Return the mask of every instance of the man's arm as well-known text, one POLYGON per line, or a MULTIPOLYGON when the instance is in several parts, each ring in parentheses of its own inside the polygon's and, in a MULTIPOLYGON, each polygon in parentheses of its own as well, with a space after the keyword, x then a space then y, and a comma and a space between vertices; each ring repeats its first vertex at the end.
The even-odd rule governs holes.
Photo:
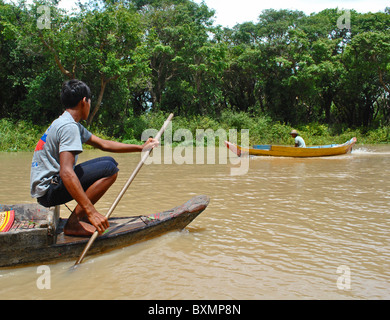
POLYGON ((73 152, 65 151, 60 153, 60 176, 66 188, 70 194, 87 215, 88 219, 97 230, 100 233, 104 232, 109 226, 108 219, 104 216, 97 212, 94 206, 87 196, 83 189, 77 176, 74 171, 73 167, 75 160, 75 155, 73 152))
POLYGON ((116 153, 140 152, 144 150, 158 146, 159 142, 156 140, 151 138, 142 145, 127 144, 109 140, 105 140, 98 137, 94 135, 93 134, 89 140, 86 143, 92 146, 101 150, 116 153))

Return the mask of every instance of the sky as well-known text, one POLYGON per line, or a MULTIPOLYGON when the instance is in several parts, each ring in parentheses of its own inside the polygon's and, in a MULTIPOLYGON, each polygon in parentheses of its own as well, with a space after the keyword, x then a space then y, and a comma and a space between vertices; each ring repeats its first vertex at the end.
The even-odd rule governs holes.
MULTIPOLYGON (((308 15, 312 13, 316 13, 328 8, 353 9, 362 13, 384 11, 386 7, 390 7, 390 0, 272 0, 268 1, 262 0, 203 0, 208 7, 215 10, 216 12, 214 19, 216 24, 219 24, 225 27, 232 27, 238 23, 249 22, 249 21, 256 22, 262 11, 266 9, 284 9, 299 10, 308 15)), ((200 3, 203 1, 201 0, 195 0, 195 2, 200 3)))
MULTIPOLYGON (((384 11, 386 7, 390 7, 390 0, 271 0, 267 1, 263 0, 192 0, 198 3, 204 2, 210 9, 214 9, 216 12, 214 19, 216 24, 226 27, 232 27, 238 23, 249 22, 257 22, 258 17, 263 10, 272 8, 277 10, 282 9, 300 10, 307 14, 315 13, 328 8, 353 9, 362 13, 384 11)), ((75 4, 75 0, 62 0, 60 6, 70 10, 75 4)))

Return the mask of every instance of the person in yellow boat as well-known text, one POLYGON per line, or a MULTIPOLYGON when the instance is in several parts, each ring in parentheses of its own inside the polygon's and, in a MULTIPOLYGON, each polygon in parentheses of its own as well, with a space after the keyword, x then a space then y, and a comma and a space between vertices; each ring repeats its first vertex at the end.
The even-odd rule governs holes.
POLYGON ((290 134, 295 140, 295 147, 305 148, 306 146, 304 139, 302 138, 296 130, 292 130, 290 133, 290 134))

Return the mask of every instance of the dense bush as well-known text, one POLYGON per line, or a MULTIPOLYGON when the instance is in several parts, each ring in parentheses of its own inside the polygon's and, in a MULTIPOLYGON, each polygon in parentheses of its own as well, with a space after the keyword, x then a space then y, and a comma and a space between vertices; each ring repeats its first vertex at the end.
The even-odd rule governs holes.
MULTIPOLYGON (((260 141, 284 141, 280 134, 284 124, 298 127, 315 137, 324 135, 328 127, 338 135, 348 128, 375 128, 390 125, 390 9, 375 13, 359 13, 353 10, 348 12, 352 28, 348 30, 339 26, 338 21, 342 13, 335 9, 329 9, 307 16, 301 11, 268 9, 260 12, 256 22, 247 22, 228 28, 213 25, 214 11, 204 3, 200 4, 190 0, 174 0, 114 1, 91 0, 80 6, 80 10, 72 13, 59 9, 57 0, 45 0, 11 2, 0 0, 0 118, 30 121, 35 124, 44 125, 58 115, 61 109, 59 91, 64 80, 78 78, 86 82, 93 92, 92 105, 88 125, 113 137, 130 139, 139 135, 143 127, 161 121, 159 112, 175 112, 177 125, 189 128, 200 125, 212 128, 220 125, 237 128, 252 127, 253 137, 260 141), (37 28, 38 8, 44 4, 50 6, 50 26, 46 29, 37 28)), ((384 140, 381 133, 378 138, 384 140)))
POLYGON ((21 121, 15 122, 11 120, 5 119, 0 119, 0 151, 33 151, 38 141, 42 135, 44 130, 40 127, 32 124, 26 121, 21 121))
MULTIPOLYGON (((240 136, 240 129, 249 129, 250 144, 268 144, 293 145, 293 140, 289 134, 293 128, 278 122, 272 122, 268 116, 251 117, 245 113, 223 112, 220 118, 214 119, 207 116, 174 117, 172 123, 172 134, 181 129, 185 129, 191 132, 195 146, 196 130, 201 129, 205 130, 210 129, 215 132, 219 129, 223 129, 228 133, 230 129, 236 129, 240 136), (241 120, 238 125, 237 120, 241 120)), ((308 145, 318 145, 345 142, 353 137, 357 137, 359 144, 390 143, 390 126, 368 130, 364 128, 352 130, 347 128, 343 131, 335 133, 333 129, 324 124, 312 123, 307 125, 295 127, 308 145)), ((0 119, 0 151, 33 151, 38 141, 48 126, 38 126, 25 121, 15 121, 7 119, 0 119)), ((90 129, 94 134, 105 139, 111 139, 127 143, 136 144, 143 143, 140 139, 143 131, 150 128, 159 130, 168 116, 162 112, 145 114, 137 118, 132 118, 124 121, 124 135, 115 137, 109 135, 105 130, 97 129, 90 129)), ((176 145, 184 140, 173 143, 176 145)), ((216 145, 220 142, 217 138, 216 145)))

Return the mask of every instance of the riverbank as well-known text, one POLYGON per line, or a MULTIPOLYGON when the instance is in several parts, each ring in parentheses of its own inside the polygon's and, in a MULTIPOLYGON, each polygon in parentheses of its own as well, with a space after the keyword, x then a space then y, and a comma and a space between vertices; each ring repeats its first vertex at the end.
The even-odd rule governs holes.
MULTIPOLYGON (((305 140, 307 145, 318 145, 336 143, 343 143, 353 137, 357 138, 358 144, 390 144, 390 126, 381 127, 376 129, 360 128, 354 129, 315 123, 293 127, 273 121, 265 116, 251 117, 244 113, 224 112, 218 120, 205 116, 200 116, 188 118, 178 116, 173 119, 172 126, 173 135, 179 129, 187 129, 195 140, 197 130, 201 129, 205 130, 210 129, 215 132, 220 129, 228 133, 230 129, 236 129, 238 133, 238 142, 240 142, 240 129, 249 129, 250 144, 266 144, 293 145, 293 140, 289 134, 292 129, 297 129, 305 140)), ((20 121, 16 122, 10 119, 0 119, 0 152, 34 151, 37 142, 49 125, 43 126, 35 125, 26 121, 20 121)), ((149 128, 159 129, 167 116, 163 113, 143 115, 141 117, 126 119, 118 123, 117 130, 107 129, 105 130, 96 125, 88 129, 100 137, 128 143, 141 144, 140 138, 143 131, 149 128)))

